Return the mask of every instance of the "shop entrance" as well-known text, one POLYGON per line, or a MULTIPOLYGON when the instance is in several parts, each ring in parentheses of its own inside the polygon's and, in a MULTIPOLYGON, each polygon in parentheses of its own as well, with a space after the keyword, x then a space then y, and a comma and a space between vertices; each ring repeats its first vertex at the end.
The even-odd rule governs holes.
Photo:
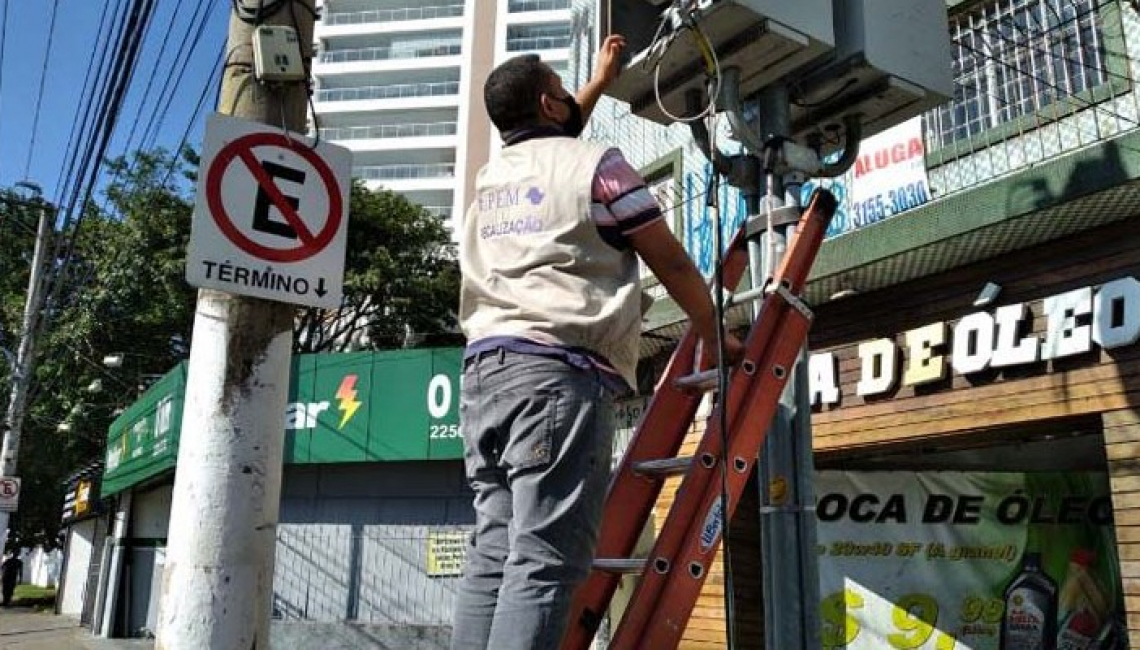
POLYGON ((1103 436, 1098 417, 987 431, 831 454, 817 459, 816 497, 823 647, 854 650, 894 648, 1004 650, 1015 648, 1120 650, 1127 647, 1120 569, 1103 436))

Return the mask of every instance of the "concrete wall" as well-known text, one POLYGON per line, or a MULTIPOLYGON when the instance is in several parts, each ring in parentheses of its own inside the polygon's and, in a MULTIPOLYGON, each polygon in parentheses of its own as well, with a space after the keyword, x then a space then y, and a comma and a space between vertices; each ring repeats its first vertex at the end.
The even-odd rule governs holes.
POLYGON ((391 626, 349 623, 315 623, 274 621, 271 626, 270 642, 272 648, 289 648, 293 650, 436 650, 447 648, 450 640, 450 629, 441 627, 401 626, 391 626))
POLYGON ((165 556, 165 542, 169 525, 173 486, 168 484, 135 494, 130 531, 131 542, 128 575, 130 590, 128 602, 127 635, 132 636, 144 636, 156 629, 159 595, 165 556))
POLYGON ((62 592, 59 597, 61 615, 79 616, 82 612, 87 583, 88 570, 92 559, 96 522, 95 518, 72 525, 68 531, 66 552, 67 560, 62 592))

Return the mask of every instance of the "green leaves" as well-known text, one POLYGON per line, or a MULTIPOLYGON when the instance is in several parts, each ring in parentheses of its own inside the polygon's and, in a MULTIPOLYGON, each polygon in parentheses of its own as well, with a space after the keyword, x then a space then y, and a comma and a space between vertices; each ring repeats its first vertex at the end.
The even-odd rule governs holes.
MULTIPOLYGON (((109 162, 112 178, 106 185, 102 205, 88 205, 80 228, 68 231, 55 264, 53 297, 38 344, 39 352, 19 463, 25 486, 20 512, 12 521, 14 540, 24 545, 55 542, 65 487, 63 481, 76 469, 103 456, 107 429, 119 410, 138 398, 144 377, 163 374, 188 354, 197 292, 184 282, 185 259, 193 210, 193 185, 199 157, 190 150, 173 154, 158 149, 109 162), (104 368, 102 358, 113 353, 125 353, 122 368, 104 368), (96 379, 103 387, 95 393, 89 389, 96 379), (62 260, 69 245, 72 252, 66 266, 62 260)), ((338 310, 297 309, 294 327, 295 352, 323 352, 459 344, 454 315, 458 305, 459 275, 455 252, 445 222, 394 192, 370 190, 357 181, 351 191, 344 302, 338 310)), ((0 202, 0 347, 16 350, 37 218, 34 209, 0 202)), ((0 388, 6 404, 9 366, 0 360, 0 388)))
POLYGON ((352 186, 345 277, 345 299, 340 309, 325 311, 313 309, 301 310, 294 329, 295 350, 299 352, 331 352, 366 349, 389 349, 409 346, 455 344, 455 312, 458 305, 459 275, 454 246, 443 219, 430 213, 396 193, 386 190, 372 191, 358 181, 352 186))

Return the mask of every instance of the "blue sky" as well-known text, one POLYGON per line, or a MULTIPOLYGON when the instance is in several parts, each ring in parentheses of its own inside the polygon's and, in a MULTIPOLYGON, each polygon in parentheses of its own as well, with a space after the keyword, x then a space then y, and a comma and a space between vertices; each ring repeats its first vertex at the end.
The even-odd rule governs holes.
MULTIPOLYGON (((93 62, 94 47, 105 12, 109 22, 118 3, 107 0, 0 0, 0 16, 7 7, 6 26, 0 38, 3 55, 0 64, 0 187, 9 187, 19 180, 31 180, 43 187, 44 197, 55 202, 60 194, 61 173, 68 163, 67 144, 80 107, 85 77, 93 62), (54 3, 56 7, 55 25, 37 122, 35 118, 37 97, 49 37, 48 28, 54 3)), ((139 148, 145 127, 158 106, 163 83, 174 76, 174 59, 200 2, 209 3, 209 15, 200 41, 192 52, 181 84, 176 87, 167 112, 157 115, 155 135, 146 142, 172 149, 180 142, 226 38, 230 1, 226 0, 159 0, 108 152, 111 157, 139 148), (169 33, 165 54, 159 58, 163 37, 169 33), (153 73, 154 80, 149 93, 144 98, 144 90, 153 73), (132 141, 129 137, 136 122, 132 141)), ((204 117, 216 106, 216 95, 207 96, 203 112, 191 127, 188 142, 198 148, 202 140, 204 117)))

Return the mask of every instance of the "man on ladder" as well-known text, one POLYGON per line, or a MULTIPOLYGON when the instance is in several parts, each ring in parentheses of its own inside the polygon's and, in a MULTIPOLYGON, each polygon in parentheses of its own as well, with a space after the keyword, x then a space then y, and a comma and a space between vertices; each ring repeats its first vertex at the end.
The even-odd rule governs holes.
MULTIPOLYGON (((624 39, 611 35, 602 45, 594 78, 574 97, 563 88, 560 77, 534 54, 512 58, 492 71, 484 86, 485 107, 506 144, 478 174, 475 199, 463 222, 460 239, 461 291, 460 321, 469 342, 465 355, 461 409, 467 478, 475 492, 476 523, 456 604, 451 649, 537 650, 558 647, 574 591, 590 571, 610 469, 613 396, 634 386, 641 324, 641 298, 637 257, 641 257, 688 316, 709 357, 715 357, 718 325, 706 283, 668 227, 644 182, 616 149, 576 139, 601 93, 617 77, 624 39)), ((723 337, 725 359, 736 360, 743 352, 743 344, 730 334, 723 337)))

